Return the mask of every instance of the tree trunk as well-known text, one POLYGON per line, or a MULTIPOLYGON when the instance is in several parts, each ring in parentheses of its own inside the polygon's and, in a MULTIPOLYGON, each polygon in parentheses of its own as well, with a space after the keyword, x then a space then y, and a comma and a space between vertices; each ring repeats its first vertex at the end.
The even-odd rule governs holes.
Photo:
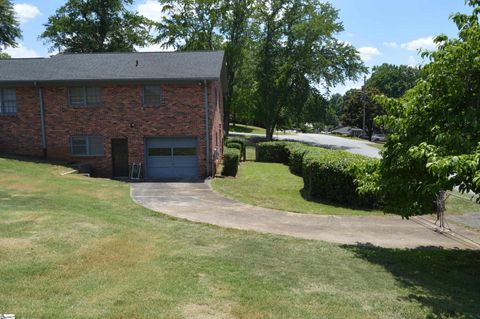
POLYGON ((270 127, 267 127, 266 130, 266 138, 268 141, 272 141, 273 140, 274 126, 270 127))
POLYGON ((229 132, 230 118, 230 106, 231 96, 228 96, 224 98, 224 115, 223 124, 224 132, 225 136, 228 136, 229 132))

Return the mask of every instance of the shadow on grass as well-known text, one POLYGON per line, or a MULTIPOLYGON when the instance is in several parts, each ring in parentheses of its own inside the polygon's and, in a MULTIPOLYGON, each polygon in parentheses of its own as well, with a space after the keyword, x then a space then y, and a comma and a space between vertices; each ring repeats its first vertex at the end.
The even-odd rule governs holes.
POLYGON ((250 127, 244 126, 235 125, 231 125, 229 129, 233 132, 246 133, 250 133, 254 132, 254 129, 250 127))
POLYGON ((359 205, 349 205, 345 204, 343 205, 341 204, 310 196, 305 190, 303 187, 299 192, 303 199, 309 202, 312 202, 326 205, 338 208, 350 209, 357 210, 361 210, 369 212, 376 211, 382 209, 379 207, 377 208, 367 207, 359 205))
POLYGON ((377 247, 370 244, 360 244, 356 246, 341 246, 347 250, 352 251, 357 257, 381 266, 395 277, 399 284, 409 289, 411 293, 403 298, 409 301, 416 302, 430 309, 431 313, 427 318, 480 318, 480 251, 454 250, 446 250, 429 247, 420 247, 416 249, 389 249, 377 247))

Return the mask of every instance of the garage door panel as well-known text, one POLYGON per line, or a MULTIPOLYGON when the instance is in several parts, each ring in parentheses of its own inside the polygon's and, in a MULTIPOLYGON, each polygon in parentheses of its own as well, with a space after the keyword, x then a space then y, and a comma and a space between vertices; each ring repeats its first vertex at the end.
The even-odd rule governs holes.
POLYGON ((198 156, 197 155, 197 148, 195 147, 176 147, 172 149, 173 156, 184 157, 198 156))
POLYGON ((172 160, 171 156, 166 157, 164 156, 150 156, 149 159, 149 167, 168 167, 172 166, 172 160))
POLYGON ((197 143, 196 138, 149 138, 147 141, 149 147, 157 147, 161 148, 163 147, 167 148, 176 147, 192 147, 196 148, 197 147, 197 143))
POLYGON ((197 138, 148 138, 146 141, 146 153, 147 177, 152 178, 198 178, 198 155, 197 138))
POLYGON ((196 164, 197 160, 197 156, 173 156, 173 165, 177 167, 183 167, 190 166, 195 162, 196 164))
POLYGON ((198 177, 196 173, 197 171, 198 170, 191 167, 179 169, 166 168, 162 168, 158 167, 157 168, 153 168, 148 171, 149 177, 150 178, 185 178, 196 178, 198 177))

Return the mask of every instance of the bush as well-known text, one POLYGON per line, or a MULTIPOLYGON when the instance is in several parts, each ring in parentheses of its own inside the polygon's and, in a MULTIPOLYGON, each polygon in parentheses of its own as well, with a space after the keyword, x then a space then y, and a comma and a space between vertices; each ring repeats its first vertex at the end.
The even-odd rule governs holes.
POLYGON ((226 147, 224 148, 223 159, 223 166, 222 173, 221 171, 222 176, 231 176, 235 177, 237 175, 239 163, 240 161, 240 155, 241 151, 236 148, 226 147))
POLYGON ((276 142, 257 143, 256 154, 256 160, 262 162, 271 162, 287 164, 292 173, 302 177, 304 182, 304 188, 303 192, 305 197, 318 199, 333 203, 349 206, 371 208, 379 206, 380 201, 378 192, 368 186, 365 178, 375 176, 380 161, 363 156, 352 154, 344 151, 324 149, 295 142, 276 142))
POLYGON ((287 147, 288 142, 280 142, 277 141, 273 142, 261 142, 256 144, 256 161, 261 162, 268 162, 288 164, 289 158, 289 151, 287 147))
POLYGON ((228 138, 225 142, 225 146, 227 147, 231 147, 239 149, 241 153, 240 156, 241 156, 241 160, 245 161, 246 159, 246 142, 243 138, 237 137, 230 137, 232 138, 228 138), (240 148, 238 146, 239 144, 240 148))
POLYGON ((289 156, 288 165, 291 173, 298 176, 302 176, 303 168, 303 161, 304 155, 312 149, 316 148, 300 143, 290 143, 286 146, 288 150, 289 156))
POLYGON ((228 148, 233 148, 238 149, 241 153, 242 149, 242 144, 241 144, 237 142, 228 142, 224 145, 228 148))
POLYGON ((304 155, 302 176, 304 181, 304 195, 310 198, 316 198, 330 202, 345 205, 360 207, 372 208, 380 204, 376 194, 364 192, 360 194, 357 189, 357 180, 365 174, 367 169, 371 170, 377 168, 378 164, 378 160, 368 158, 360 155, 356 155, 341 151, 335 150, 318 149, 310 151, 304 155))

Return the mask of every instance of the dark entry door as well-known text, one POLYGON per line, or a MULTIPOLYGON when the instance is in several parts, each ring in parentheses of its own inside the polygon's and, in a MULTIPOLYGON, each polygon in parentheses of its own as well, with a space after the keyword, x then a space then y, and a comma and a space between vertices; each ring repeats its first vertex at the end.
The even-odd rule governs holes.
POLYGON ((112 157, 113 177, 129 177, 128 151, 128 139, 112 139, 112 157))

